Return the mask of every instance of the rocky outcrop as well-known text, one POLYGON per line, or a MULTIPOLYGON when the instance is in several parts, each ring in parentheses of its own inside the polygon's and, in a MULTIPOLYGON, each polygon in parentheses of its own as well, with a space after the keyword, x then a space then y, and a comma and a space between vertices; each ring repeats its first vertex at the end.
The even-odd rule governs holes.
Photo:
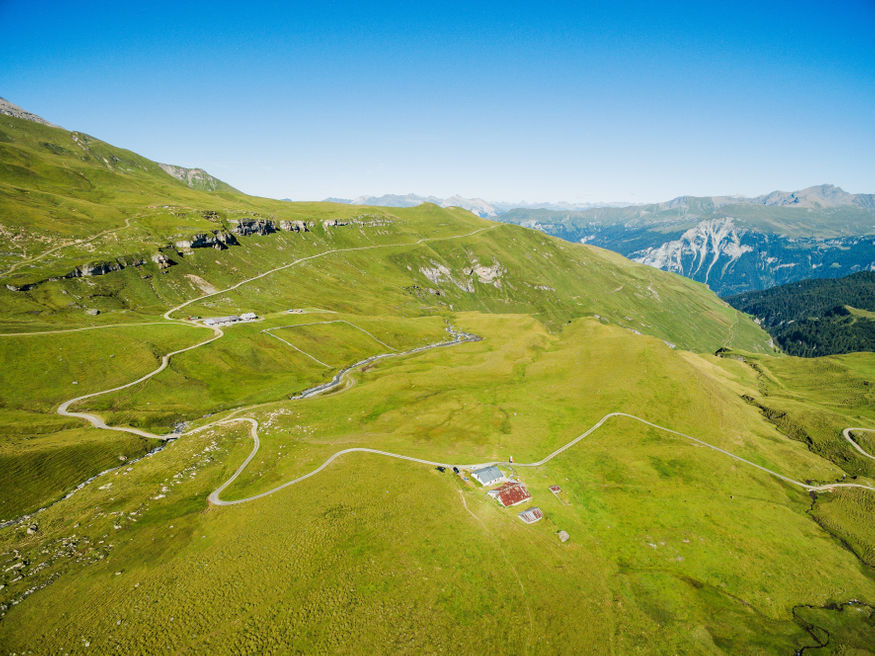
POLYGON ((27 291, 45 282, 86 277, 100 276, 130 267, 139 267, 147 263, 145 259, 135 256, 128 256, 109 261, 92 262, 78 266, 71 271, 62 276, 57 276, 34 282, 21 284, 6 284, 7 289, 18 292, 27 291))
POLYGON ((504 268, 500 263, 496 262, 490 267, 482 265, 475 259, 470 267, 463 269, 463 273, 470 278, 473 275, 477 277, 478 281, 483 284, 491 284, 497 288, 501 288, 501 279, 506 272, 504 268))
MULTIPOLYGON (((209 248, 220 250, 240 244, 236 236, 269 235, 279 230, 300 233, 309 232, 315 223, 302 220, 282 220, 277 222, 267 219, 245 218, 236 222, 231 232, 216 229, 210 232, 197 233, 188 238, 175 241, 165 249, 174 248, 179 256, 190 254, 194 249, 209 248)), ((84 277, 100 276, 132 266, 138 267, 146 264, 147 260, 137 256, 126 256, 115 260, 94 262, 81 265, 64 275, 21 284, 7 283, 5 287, 11 291, 27 291, 45 282, 84 277)), ((177 263, 163 252, 159 251, 148 258, 162 270, 166 270, 177 263)), ((334 226, 343 226, 355 222, 370 225, 378 225, 358 218, 349 220, 331 220, 324 223, 334 226)), ((210 220, 218 220, 219 216, 216 211, 205 211, 202 216, 210 220)))
POLYGON ((420 267, 420 271, 431 283, 438 284, 445 282, 450 282, 463 291, 470 293, 474 292, 473 284, 470 278, 462 277, 455 277, 449 268, 438 262, 432 261, 430 267, 420 267))
POLYGON ((98 262, 82 265, 77 267, 66 275, 65 278, 84 277, 90 277, 104 275, 111 272, 120 270, 125 267, 119 262, 98 262))
POLYGON ((175 242, 175 247, 179 250, 189 250, 210 247, 217 249, 224 249, 231 245, 239 245, 233 234, 223 231, 216 230, 211 233, 199 233, 186 240, 180 240, 175 242))
POLYGON ((77 267, 65 275, 64 278, 94 277, 121 270, 130 266, 138 267, 145 264, 145 260, 141 258, 119 258, 113 261, 107 261, 85 264, 77 267))
POLYGON ((478 260, 474 259, 469 266, 462 269, 461 275, 457 276, 446 266, 433 260, 430 266, 420 267, 420 271, 431 283, 438 284, 445 282, 450 282, 455 285, 461 290, 471 293, 475 292, 474 285, 475 276, 480 284, 489 284, 501 289, 501 279, 507 271, 497 260, 490 266, 481 265, 478 260))
POLYGON ((306 221, 299 220, 280 220, 279 225, 280 229, 285 231, 300 232, 309 232, 309 227, 306 221))
POLYGON ((276 226, 272 220, 246 218, 239 220, 233 230, 237 234, 241 236, 247 236, 255 234, 264 236, 273 233, 277 231, 276 226))

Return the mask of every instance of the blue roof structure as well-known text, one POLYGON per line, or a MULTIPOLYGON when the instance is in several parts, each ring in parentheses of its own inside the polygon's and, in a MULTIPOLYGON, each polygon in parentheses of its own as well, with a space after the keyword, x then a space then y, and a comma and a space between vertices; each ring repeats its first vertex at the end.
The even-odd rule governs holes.
POLYGON ((471 472, 472 477, 483 485, 487 486, 504 479, 504 474, 499 470, 497 466, 491 465, 471 472))

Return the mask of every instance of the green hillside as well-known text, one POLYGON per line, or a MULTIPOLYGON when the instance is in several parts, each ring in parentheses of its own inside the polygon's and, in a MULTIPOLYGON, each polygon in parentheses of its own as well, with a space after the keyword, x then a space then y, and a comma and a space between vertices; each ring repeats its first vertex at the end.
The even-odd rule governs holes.
POLYGON ((868 522, 875 470, 863 452, 869 433, 844 440, 843 428, 872 426, 872 354, 801 360, 772 353, 768 334, 701 284, 627 260, 614 253, 428 204, 412 208, 368 208, 328 203, 294 203, 251 197, 221 185, 193 188, 148 160, 77 133, 0 116, 3 176, 0 183, 0 221, 4 237, 0 317, 0 646, 5 653, 386 653, 613 653, 787 653, 814 645, 826 629, 836 651, 871 644, 874 537, 868 522), (473 481, 468 464, 494 462, 527 485, 533 498, 524 505, 502 509, 473 481), (258 319, 212 328, 202 318, 251 313, 258 319), (532 504, 545 518, 527 526, 516 515, 532 504), (338 384, 324 393, 300 396, 335 377, 338 384), (829 376, 830 394, 820 394, 815 382, 829 376))

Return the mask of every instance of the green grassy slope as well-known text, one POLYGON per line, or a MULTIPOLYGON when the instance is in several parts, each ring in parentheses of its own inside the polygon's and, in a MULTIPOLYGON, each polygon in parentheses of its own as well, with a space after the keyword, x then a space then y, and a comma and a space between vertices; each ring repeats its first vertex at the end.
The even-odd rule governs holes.
MULTIPOLYGON (((24 575, 2 591, 6 604, 47 580, 51 584, 4 611, 0 639, 14 651, 45 643, 69 651, 197 649, 215 652, 292 650, 358 653, 391 647, 401 653, 443 651, 472 654, 483 644, 515 653, 786 653, 815 642, 794 619, 795 607, 874 597, 875 583, 870 570, 808 516, 811 501, 805 493, 719 454, 619 417, 543 468, 517 470, 547 517, 531 527, 450 472, 359 453, 345 456, 314 478, 249 505, 209 508, 204 497, 230 474, 251 448, 246 430, 232 426, 190 435, 136 466, 110 475, 38 517, 38 532, 27 536, 23 526, 0 533, 2 564, 24 575), (562 545, 554 533, 562 528, 573 537, 562 545), (564 488, 560 499, 546 489, 557 482, 564 488), (97 594, 103 604, 83 603, 97 594)), ((607 411, 620 408, 645 414, 794 477, 832 480, 842 470, 771 427, 739 394, 757 386, 757 374, 744 363, 673 351, 659 341, 587 318, 552 334, 533 318, 467 312, 456 317, 459 324, 483 334, 484 341, 384 363, 355 376, 356 385, 323 399, 274 403, 246 412, 261 422, 262 448, 246 473, 228 492, 231 499, 269 488, 310 468, 338 449, 361 445, 435 458, 539 457, 580 432, 607 411)), ((849 644, 859 644, 866 634, 851 615, 828 616, 820 624, 847 626, 849 644)))
MULTIPOLYGON (((255 311, 269 319, 261 325, 234 327, 223 341, 175 358, 166 372, 140 386, 81 405, 112 413, 112 419, 166 433, 176 423, 249 403, 277 400, 318 381, 323 368, 260 330, 287 323, 289 307, 319 307, 372 323, 387 342, 413 345, 443 338, 438 318, 425 333, 403 318, 445 317, 462 310, 530 314, 553 331, 580 316, 593 316, 635 332, 655 335, 681 348, 708 352, 726 344, 750 350, 768 350, 766 334, 699 284, 627 261, 608 251, 569 244, 537 232, 483 221, 465 211, 428 205, 404 209, 360 208, 322 203, 291 203, 251 197, 229 190, 211 193, 187 187, 149 160, 83 135, 4 116, 0 121, 2 160, 11 172, 0 185, 0 222, 9 238, 1 297, 0 329, 7 333, 156 321, 169 307, 303 258, 314 258, 183 309, 176 317, 255 311), (241 217, 308 221, 311 231, 237 237, 240 244, 226 249, 177 249, 171 244, 199 232, 228 229, 241 217), (45 281, 89 262, 145 260, 145 264, 99 276, 45 281), (358 218, 362 224, 325 228, 324 220, 358 218), (471 270, 474 266, 496 267, 498 277, 492 281, 471 270), (163 270, 150 258, 160 252, 175 263, 163 270), (10 290, 6 285, 36 285, 25 291, 10 290), (96 317, 84 313, 87 308, 101 311, 96 317)), ((21 426, 6 429, 8 449, 19 449, 13 436, 30 422, 67 429, 70 423, 44 417, 65 397, 97 389, 82 377, 93 370, 96 379, 116 384, 149 371, 133 349, 121 348, 115 355, 104 348, 123 332, 76 333, 73 337, 4 337, 6 348, 23 359, 8 370, 20 378, 27 368, 40 372, 25 385, 3 393, 5 422, 21 426), (77 362, 79 386, 70 391, 65 361, 55 359, 60 352, 77 362), (41 414, 23 414, 16 394, 29 398, 41 414)), ((54 498, 70 478, 59 475, 41 497, 9 493, 6 512, 25 511, 54 498)), ((348 356, 374 354, 360 345, 329 362, 336 370, 348 356)), ((184 345, 172 340, 154 343, 152 357, 184 345)), ((83 476, 98 472, 107 464, 104 456, 82 471, 83 476)), ((179 328, 192 345, 203 338, 190 329, 179 328)), ((50 468, 40 477, 53 481, 50 468)), ((47 450, 61 442, 45 440, 47 450)), ((56 459, 38 449, 39 458, 56 459)))

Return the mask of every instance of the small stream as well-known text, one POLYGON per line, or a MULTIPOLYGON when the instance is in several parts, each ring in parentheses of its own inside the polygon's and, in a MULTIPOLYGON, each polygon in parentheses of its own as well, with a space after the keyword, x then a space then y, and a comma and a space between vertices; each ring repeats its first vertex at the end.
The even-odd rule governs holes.
POLYGON ((459 331, 448 325, 446 330, 454 338, 451 340, 418 347, 401 352, 380 354, 363 359, 340 370, 330 381, 305 390, 288 398, 292 400, 310 398, 339 387, 344 376, 349 372, 372 362, 387 358, 405 356, 436 348, 453 346, 463 343, 481 341, 482 337, 469 333, 459 331))

